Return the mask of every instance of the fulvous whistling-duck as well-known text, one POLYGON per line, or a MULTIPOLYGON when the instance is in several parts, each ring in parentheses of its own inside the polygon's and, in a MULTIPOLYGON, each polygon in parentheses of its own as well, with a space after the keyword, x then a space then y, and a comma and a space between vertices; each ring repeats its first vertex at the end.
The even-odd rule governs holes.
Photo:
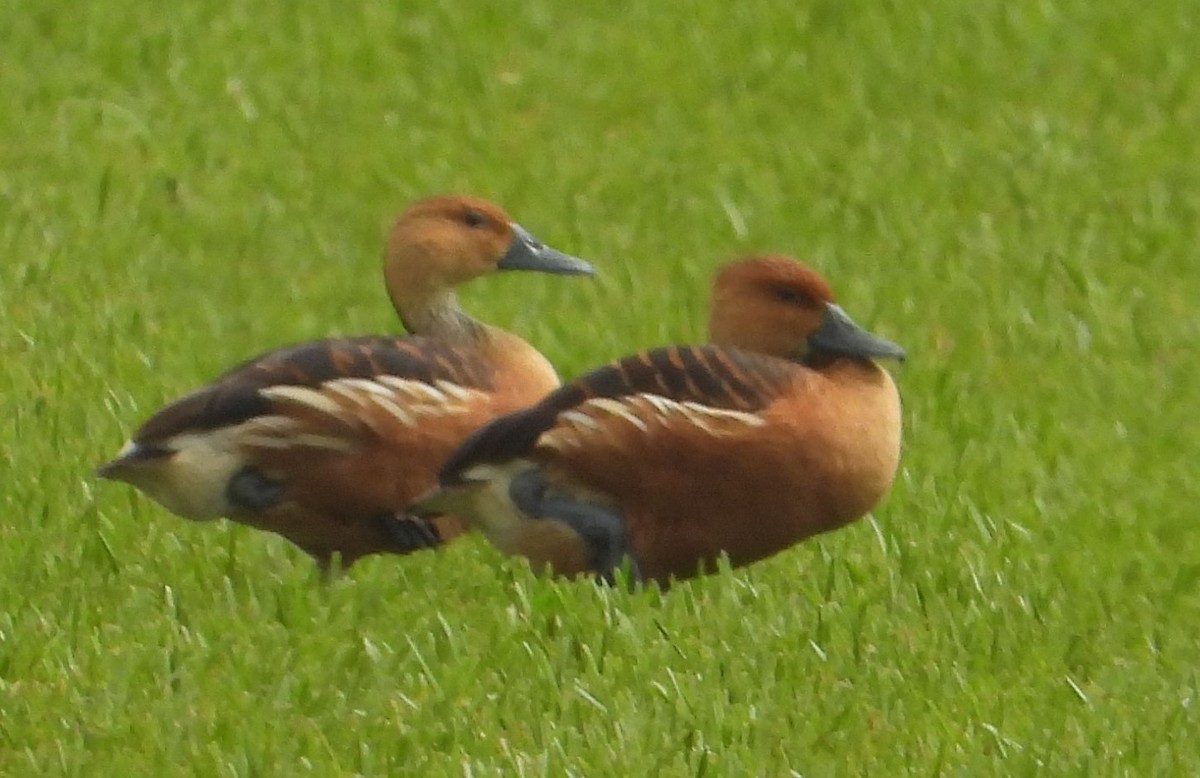
POLYGON ((453 287, 497 270, 528 270, 566 274, 592 274, 590 264, 542 244, 494 204, 473 197, 439 196, 414 202, 393 222, 383 263, 386 289, 409 336, 368 336, 327 339, 274 350, 247 361, 151 415, 116 457, 96 471, 101 477, 128 482, 172 512, 193 521, 221 517, 280 534, 315 558, 325 570, 336 553, 345 567, 371 553, 402 553, 437 545, 464 531, 463 523, 450 515, 428 520, 397 514, 407 503, 434 485, 438 466, 467 434, 494 416, 529 405, 560 384, 554 368, 539 352, 515 335, 477 321, 460 309, 453 287))
POLYGON ((770 556, 808 537, 850 523, 871 509, 889 489, 898 465, 901 431, 900 404, 896 386, 874 359, 905 357, 902 348, 857 326, 835 302, 830 286, 812 269, 785 257, 767 256, 729 263, 716 274, 710 311, 708 345, 667 346, 620 359, 569 382, 529 408, 498 418, 471 435, 449 458, 440 473, 440 487, 409 508, 417 516, 452 512, 479 528, 495 547, 566 576, 593 572, 609 582, 627 557, 631 577, 665 583, 706 572, 723 553, 735 567, 770 556))

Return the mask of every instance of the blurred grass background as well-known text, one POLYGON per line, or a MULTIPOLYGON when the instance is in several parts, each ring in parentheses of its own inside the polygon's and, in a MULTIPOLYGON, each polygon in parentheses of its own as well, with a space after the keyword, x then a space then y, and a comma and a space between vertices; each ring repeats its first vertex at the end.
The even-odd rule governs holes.
POLYGON ((1185 1, 1083 3, 1079 0, 675 3, 534 0, 509 8, 439 2, 408 8, 380 1, 49 4, 15 0, 0 17, 0 362, 7 387, 0 401, 0 767, 11 775, 382 775, 1187 774, 1199 771, 1196 657, 1200 638, 1200 542, 1194 529, 1197 389, 1200 69, 1194 54, 1200 11, 1185 1), (149 411, 236 361, 271 346, 324 335, 396 330, 378 273, 383 229, 409 199, 442 190, 493 197, 543 240, 598 264, 596 283, 527 277, 484 279, 463 293, 473 313, 528 336, 567 374, 644 345, 701 338, 709 271, 729 256, 762 249, 794 253, 822 269, 855 319, 907 346, 911 359, 895 372, 906 404, 906 448, 896 488, 871 519, 750 568, 686 584, 660 597, 536 579, 473 538, 439 553, 367 561, 332 586, 319 586, 307 559, 276 538, 223 524, 192 526, 90 473, 149 411))

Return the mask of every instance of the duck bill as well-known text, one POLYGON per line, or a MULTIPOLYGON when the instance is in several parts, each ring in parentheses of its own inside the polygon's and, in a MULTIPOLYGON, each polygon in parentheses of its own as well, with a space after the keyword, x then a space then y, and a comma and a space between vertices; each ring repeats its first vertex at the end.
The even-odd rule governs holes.
POLYGON ((592 265, 582 259, 563 253, 544 244, 518 224, 512 223, 513 238, 506 252, 496 266, 502 270, 521 270, 570 275, 593 275, 595 271, 592 265))
POLYGON ((104 479, 128 481, 130 472, 161 462, 170 456, 173 452, 167 449, 140 445, 134 442, 130 442, 112 460, 97 467, 95 471, 96 476, 104 479))
POLYGON ((888 340, 873 334, 855 323, 841 307, 828 302, 823 320, 816 331, 808 338, 811 347, 828 353, 863 358, 888 358, 902 361, 905 357, 905 350, 898 345, 888 340))

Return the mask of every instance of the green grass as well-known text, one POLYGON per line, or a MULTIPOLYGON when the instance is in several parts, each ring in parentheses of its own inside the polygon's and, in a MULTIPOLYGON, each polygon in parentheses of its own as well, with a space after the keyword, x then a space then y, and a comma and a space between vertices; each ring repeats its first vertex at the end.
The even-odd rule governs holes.
POLYGON ((1189 1, 856 2, 775 0, 676 3, 531 0, 502 11, 456 3, 331 3, 57 4, 15 0, 0 17, 0 362, 8 388, 0 399, 0 769, 10 775, 897 775, 1183 775, 1200 773, 1200 538, 1198 532, 1200 221, 1200 15, 1189 1), (189 525, 91 472, 148 411, 232 363, 269 346, 322 335, 395 329, 378 274, 382 230, 393 212, 415 196, 448 189, 492 196, 545 241, 596 261, 599 280, 488 278, 465 291, 473 312, 529 336, 567 374, 641 346, 701 336, 708 274, 723 259, 756 248, 807 257, 830 278, 852 316, 908 347, 911 360, 895 372, 906 404, 903 470, 873 518, 752 567, 681 585, 664 596, 540 580, 472 538, 437 554, 370 560, 331 586, 320 586, 307 559, 278 539, 226 524, 189 525))

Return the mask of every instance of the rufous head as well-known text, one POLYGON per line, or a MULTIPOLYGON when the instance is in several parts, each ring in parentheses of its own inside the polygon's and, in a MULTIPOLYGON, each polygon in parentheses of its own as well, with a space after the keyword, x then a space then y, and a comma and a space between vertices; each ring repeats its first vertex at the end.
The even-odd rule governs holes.
POLYGON ((806 362, 826 357, 889 358, 904 359, 904 351, 899 346, 860 327, 837 304, 829 284, 812 269, 794 259, 777 255, 765 255, 733 261, 720 268, 714 278, 708 328, 710 343, 806 362))
POLYGON ((418 308, 449 292, 457 285, 498 270, 527 270, 563 274, 593 274, 591 264, 545 245, 509 217, 499 206, 477 197, 441 195, 418 200, 406 208, 393 223, 387 241, 384 272, 388 292, 402 319, 406 311, 418 308))

